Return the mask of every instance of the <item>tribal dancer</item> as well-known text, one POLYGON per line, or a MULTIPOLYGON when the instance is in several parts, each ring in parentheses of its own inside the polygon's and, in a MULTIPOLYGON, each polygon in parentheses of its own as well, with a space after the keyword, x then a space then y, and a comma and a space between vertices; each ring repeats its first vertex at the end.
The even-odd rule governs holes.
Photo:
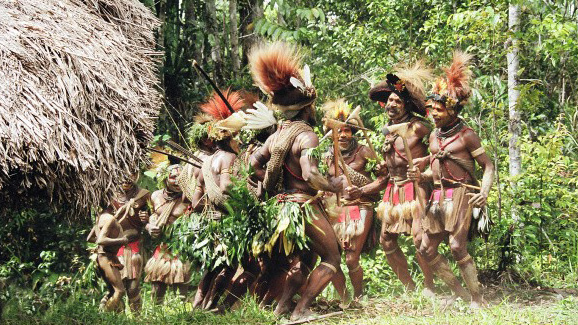
MULTIPOLYGON (((233 168, 239 149, 238 143, 233 137, 245 123, 241 112, 233 114, 222 99, 215 92, 210 100, 200 107, 203 112, 210 115, 214 120, 210 125, 208 135, 215 145, 215 152, 204 161, 197 181, 197 185, 193 199, 193 210, 203 213, 205 218, 209 218, 213 220, 221 220, 223 214, 227 212, 225 204, 228 198, 227 191, 232 184, 231 176, 233 172, 233 168)), ((210 266, 200 283, 193 303, 193 307, 200 307, 206 309, 213 309, 235 273, 236 267, 228 265, 229 261, 224 265, 210 266)), ((239 111, 245 104, 239 93, 228 90, 223 93, 234 112, 239 111)))
POLYGON ((471 128, 467 127, 459 115, 471 94, 469 83, 472 74, 468 66, 471 56, 461 52, 454 52, 451 66, 445 70, 446 75, 435 82, 432 95, 428 97, 427 105, 435 123, 436 128, 430 137, 429 146, 431 153, 430 169, 422 175, 417 168, 408 172, 408 176, 417 180, 434 180, 434 190, 429 200, 423 221, 424 234, 420 250, 436 275, 440 277, 456 294, 469 301, 471 293, 471 308, 480 308, 483 302, 479 287, 476 268, 473 260, 467 250, 468 233, 480 220, 480 215, 472 212, 479 212, 479 208, 484 206, 493 181, 494 167, 481 144, 480 138, 471 128), (464 289, 451 270, 447 260, 438 253, 438 245, 448 239, 451 252, 458 265, 469 292, 464 289), (480 189, 474 173, 475 161, 484 169, 482 184, 480 189))
POLYGON ((119 248, 134 240, 123 233, 122 227, 112 214, 103 211, 97 218, 96 223, 87 239, 90 242, 94 242, 98 245, 96 252, 96 261, 97 273, 102 277, 106 284, 108 291, 102 299, 100 303, 100 308, 107 311, 124 312, 124 304, 122 299, 126 292, 122 279, 121 272, 123 266, 120 262, 117 256, 119 248))
MULTIPOLYGON (((389 120, 388 126, 397 125, 401 123, 409 123, 408 129, 412 131, 402 137, 398 134, 388 134, 383 148, 383 166, 388 171, 387 175, 378 177, 375 181, 362 187, 352 187, 347 189, 352 198, 356 198, 362 195, 375 194, 385 189, 383 200, 377 208, 377 215, 382 221, 382 227, 380 240, 389 264, 400 280, 408 290, 415 290, 415 284, 411 277, 406 258, 398 244, 399 234, 412 235, 414 243, 419 249, 422 240, 421 219, 421 213, 427 190, 427 185, 415 186, 415 183, 407 178, 407 172, 410 162, 407 157, 418 158, 427 156, 427 144, 423 141, 428 139, 431 129, 429 123, 421 116, 425 115, 425 100, 424 81, 430 78, 430 71, 423 67, 419 61, 413 67, 401 69, 394 74, 388 74, 386 81, 380 83, 370 90, 369 97, 373 100, 378 101, 385 107, 389 120)), ((429 296, 433 295, 433 276, 423 257, 417 252, 417 261, 424 274, 425 282, 424 294, 429 296)))
MULTIPOLYGON (((356 199, 350 200, 346 195, 343 209, 336 220, 332 220, 333 227, 346 256, 346 262, 354 291, 354 299, 360 298, 362 294, 363 270, 360 264, 360 257, 368 239, 373 223, 373 202, 376 201, 375 195, 363 195, 356 199)), ((344 188, 348 186, 348 181, 351 181, 353 186, 362 187, 372 182, 371 173, 365 170, 369 158, 376 158, 370 148, 357 142, 355 134, 358 130, 355 126, 363 126, 359 116, 350 116, 351 111, 348 103, 342 99, 329 102, 323 105, 326 119, 334 119, 349 124, 341 126, 338 131, 339 148, 347 169, 343 171, 343 166, 339 166, 341 171, 338 177, 344 188)), ((327 162, 330 177, 335 177, 335 163, 333 148, 328 153, 327 162)), ((340 295, 344 297, 346 288, 336 288, 340 295)))
MULTIPOLYGON (((190 277, 190 263, 182 261, 170 251, 165 243, 161 243, 156 248, 152 256, 147 263, 145 267, 145 282, 152 282, 152 295, 154 303, 162 303, 164 299, 168 285, 172 285, 176 289, 178 288, 180 294, 184 299, 187 295, 190 277)), ((189 205, 189 201, 184 197, 182 191, 177 183, 177 179, 183 168, 179 165, 172 165, 168 167, 168 176, 165 182, 165 188, 154 192, 151 197, 153 208, 153 212, 147 225, 146 228, 153 238, 159 237, 166 226, 170 225, 183 215, 189 205)))
MULTIPOLYGON (((317 195, 318 191, 341 192, 341 182, 337 180, 330 182, 319 173, 317 161, 308 155, 309 150, 318 146, 319 140, 311 127, 316 124, 314 104, 316 92, 311 82, 308 65, 301 68, 301 55, 297 49, 285 43, 278 42, 258 46, 251 51, 249 60, 254 81, 261 90, 271 98, 271 107, 283 113, 286 120, 281 123, 278 129, 251 158, 251 163, 258 178, 263 181, 263 188, 268 194, 277 195, 281 209, 277 220, 281 221, 271 241, 282 242, 283 251, 288 255, 293 251, 295 238, 286 238, 287 223, 295 221, 297 225, 305 225, 303 235, 309 237, 308 248, 301 252, 302 260, 310 260, 313 252, 321 256, 321 263, 311 272, 304 291, 293 312, 292 319, 304 318, 310 313, 309 308, 314 299, 336 275, 342 283, 346 280, 340 267, 340 255, 337 239, 317 195)), ((289 272, 282 298, 276 310, 276 314, 283 314, 290 310, 290 300, 306 279, 303 276, 307 263, 301 262, 289 272)))
POLYGON ((116 192, 107 210, 109 213, 113 214, 120 224, 125 235, 129 236, 134 240, 120 247, 117 255, 124 267, 121 271, 122 278, 125 286, 131 311, 136 312, 140 311, 142 305, 142 301, 140 293, 140 282, 143 269, 143 259, 140 253, 142 230, 148 222, 149 217, 147 204, 152 196, 148 190, 140 188, 136 183, 138 179, 138 172, 136 172, 121 183, 120 190, 116 192))

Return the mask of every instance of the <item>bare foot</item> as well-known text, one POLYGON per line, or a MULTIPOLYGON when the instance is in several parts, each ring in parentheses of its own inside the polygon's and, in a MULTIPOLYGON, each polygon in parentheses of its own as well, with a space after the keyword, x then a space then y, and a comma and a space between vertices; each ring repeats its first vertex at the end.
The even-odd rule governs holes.
POLYGON ((476 301, 472 300, 469 307, 470 307, 471 310, 479 310, 487 306, 487 304, 486 302, 482 300, 480 301, 476 301))
POLYGON ((428 288, 424 288, 422 291, 422 296, 423 296, 427 298, 434 299, 436 296, 433 290, 432 290, 428 288))
POLYGON ((455 302, 459 297, 456 295, 451 295, 453 296, 441 298, 440 301, 442 305, 442 308, 445 309, 453 305, 455 302))
POLYGON ((293 307, 291 303, 286 303, 288 304, 280 305, 282 304, 277 305, 277 306, 274 311, 274 315, 278 317, 285 314, 290 312, 292 308, 293 307))
POLYGON ((298 321, 303 320, 312 319, 318 316, 317 314, 313 312, 309 309, 306 309, 305 311, 301 313, 297 313, 297 311, 294 311, 290 319, 292 321, 298 321))

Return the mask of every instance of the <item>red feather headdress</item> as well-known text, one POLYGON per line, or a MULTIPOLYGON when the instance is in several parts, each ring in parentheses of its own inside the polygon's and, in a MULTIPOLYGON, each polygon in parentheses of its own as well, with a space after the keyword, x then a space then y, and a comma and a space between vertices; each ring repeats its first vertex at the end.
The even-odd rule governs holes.
MULTIPOLYGON (((227 118, 232 115, 232 114, 223 100, 215 91, 212 95, 208 100, 208 101, 201 105, 200 108, 204 113, 208 114, 218 121, 223 120, 227 118)), ((231 91, 230 88, 222 92, 224 96, 231 106, 235 112, 241 109, 245 105, 240 93, 236 91, 231 91)))
POLYGON ((245 122, 244 114, 241 110, 245 105, 245 103, 240 92, 228 90, 222 91, 225 98, 235 112, 234 115, 229 109, 221 97, 215 92, 213 94, 208 101, 201 105, 200 107, 203 112, 211 116, 214 120, 214 122, 208 125, 208 136, 213 139, 220 140, 233 136, 233 134, 241 129, 245 122))
POLYGON ((472 55, 459 51, 455 51, 453 57, 451 65, 444 69, 446 76, 437 79, 434 84, 431 95, 427 98, 441 102, 445 105, 447 109, 460 111, 467 103, 469 98, 471 95, 471 89, 469 84, 471 79, 472 73, 469 67, 469 63, 472 58, 472 55))

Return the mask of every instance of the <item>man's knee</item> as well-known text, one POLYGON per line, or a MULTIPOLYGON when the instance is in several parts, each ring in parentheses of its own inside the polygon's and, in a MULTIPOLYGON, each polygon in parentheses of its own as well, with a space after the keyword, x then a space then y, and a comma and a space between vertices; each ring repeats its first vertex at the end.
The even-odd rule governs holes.
POLYGON ((467 255, 467 244, 464 242, 459 241, 455 239, 451 239, 449 243, 450 248, 452 255, 454 259, 459 260, 463 258, 467 255))
POLYGON ((387 233, 380 235, 380 242, 382 247, 384 251, 388 252, 394 250, 398 248, 397 237, 387 233))
POLYGON ((437 247, 433 245, 424 245, 423 241, 418 250, 419 253, 428 260, 431 260, 437 256, 438 252, 437 247))
POLYGON ((360 258, 360 257, 355 254, 351 253, 348 253, 346 256, 346 264, 349 270, 351 270, 356 268, 359 266, 360 258))

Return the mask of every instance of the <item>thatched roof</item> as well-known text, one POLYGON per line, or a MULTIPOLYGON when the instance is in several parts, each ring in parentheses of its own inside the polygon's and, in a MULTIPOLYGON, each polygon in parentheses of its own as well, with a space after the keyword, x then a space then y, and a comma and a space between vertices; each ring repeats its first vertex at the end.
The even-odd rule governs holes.
POLYGON ((36 196, 52 199, 54 203, 69 203, 77 207, 87 207, 98 203, 113 187, 116 182, 146 159, 144 148, 151 141, 155 119, 161 104, 158 88, 157 63, 158 53, 153 52, 155 39, 153 33, 158 23, 152 13, 137 0, 0 0, 0 202, 6 203, 6 198, 12 198, 12 202, 36 196))

